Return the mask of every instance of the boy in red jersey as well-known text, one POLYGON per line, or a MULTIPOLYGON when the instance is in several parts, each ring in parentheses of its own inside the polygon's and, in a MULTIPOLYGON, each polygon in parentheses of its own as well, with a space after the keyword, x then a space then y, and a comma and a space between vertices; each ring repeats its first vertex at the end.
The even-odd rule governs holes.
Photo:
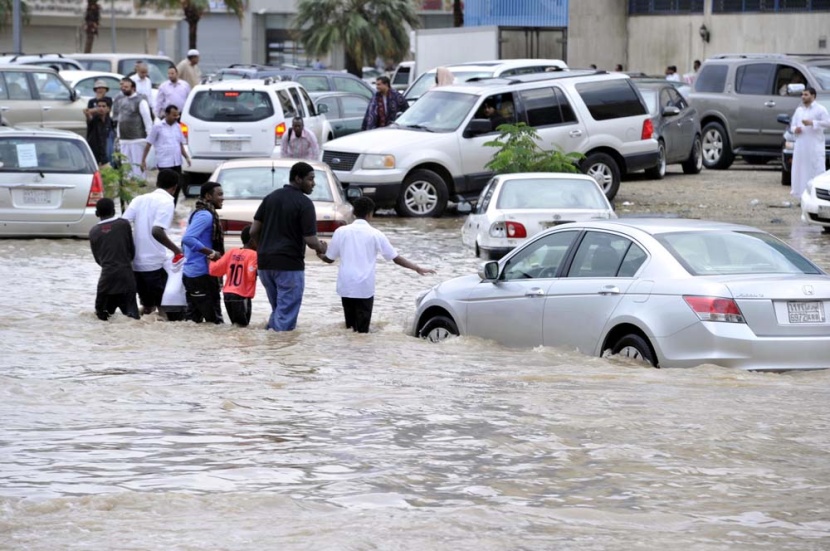
POLYGON ((250 323, 251 313, 251 299, 255 296, 257 275, 257 261, 256 244, 251 239, 250 234, 251 226, 249 225, 242 230, 241 236, 243 247, 230 250, 218 260, 210 262, 209 271, 210 275, 216 277, 225 277, 223 292, 225 306, 231 323, 244 327, 250 323))

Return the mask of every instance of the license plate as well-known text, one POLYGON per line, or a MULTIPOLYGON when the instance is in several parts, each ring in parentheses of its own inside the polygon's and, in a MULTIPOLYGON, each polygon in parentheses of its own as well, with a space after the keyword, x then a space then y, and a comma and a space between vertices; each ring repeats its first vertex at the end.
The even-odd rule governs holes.
POLYGON ((818 206, 818 216, 821 218, 830 218, 830 206, 818 206))
POLYGON ((811 302, 799 301, 787 302, 789 323, 793 324, 808 323, 821 323, 825 322, 825 316, 823 303, 815 301, 811 302))
POLYGON ((544 228, 550 228, 563 224, 573 222, 569 220, 559 220, 555 221, 545 221, 540 224, 544 228))
POLYGON ((51 191, 47 190, 23 190, 23 204, 36 206, 41 205, 49 205, 51 202, 51 191))
POLYGON ((224 152, 236 152, 241 151, 242 147, 242 141, 220 141, 220 150, 224 152))

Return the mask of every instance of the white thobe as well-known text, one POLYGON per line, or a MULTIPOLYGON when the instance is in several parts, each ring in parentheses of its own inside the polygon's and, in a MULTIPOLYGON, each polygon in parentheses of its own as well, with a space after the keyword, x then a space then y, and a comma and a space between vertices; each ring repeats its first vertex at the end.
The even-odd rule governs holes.
POLYGON ((800 199, 810 180, 825 171, 825 139, 824 128, 830 128, 830 117, 826 108, 822 105, 814 101, 809 107, 802 105, 797 108, 792 118, 790 128, 795 138, 791 179, 791 195, 800 199), (812 121, 812 126, 806 126, 801 122, 806 119, 812 121), (801 134, 795 134, 795 128, 801 128, 801 134))

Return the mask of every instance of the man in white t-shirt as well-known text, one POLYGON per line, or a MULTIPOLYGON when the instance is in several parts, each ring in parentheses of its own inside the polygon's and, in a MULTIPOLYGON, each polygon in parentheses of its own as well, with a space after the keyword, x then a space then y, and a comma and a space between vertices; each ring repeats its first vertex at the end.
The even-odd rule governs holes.
POLYGON ((171 170, 161 170, 157 177, 157 189, 151 193, 139 196, 132 201, 123 216, 127 220, 132 224, 135 249, 133 265, 136 281, 136 287, 142 307, 142 315, 149 314, 160 306, 167 281, 167 273, 163 266, 167 256, 167 249, 174 253, 173 263, 183 262, 182 250, 172 242, 166 233, 172 223, 174 212, 174 197, 179 184, 179 175, 171 170))
POLYGON ((136 64, 136 70, 135 74, 131 75, 130 78, 136 85, 136 92, 145 96, 148 103, 152 103, 152 92, 153 86, 152 81, 149 76, 149 67, 147 63, 142 61, 136 64))
POLYGON ((369 224, 375 209, 375 203, 369 197, 360 197, 354 201, 354 214, 356 219, 352 224, 336 229, 326 252, 317 256, 326 263, 333 263, 337 258, 341 259, 338 275, 336 289, 343 305, 346 327, 360 333, 368 333, 372 314, 375 285, 375 267, 378 254, 400 266, 410 269, 421 275, 434 274, 435 270, 421 267, 411 262, 398 254, 384 234, 369 224))

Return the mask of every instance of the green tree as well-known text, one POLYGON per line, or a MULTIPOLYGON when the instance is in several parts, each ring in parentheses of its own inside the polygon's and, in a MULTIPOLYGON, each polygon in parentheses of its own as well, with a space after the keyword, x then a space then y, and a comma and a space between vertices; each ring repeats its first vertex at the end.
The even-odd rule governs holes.
POLYGON ((83 52, 86 53, 91 53, 95 37, 97 36, 100 22, 100 6, 98 0, 87 0, 87 6, 84 19, 84 24, 85 42, 83 52))
MULTIPOLYGON (((6 25, 12 24, 13 8, 13 4, 14 0, 0 0, 0 29, 4 29, 6 25)), ((27 24, 29 19, 29 9, 25 0, 21 0, 21 15, 24 24, 27 24)))
POLYGON ((362 78, 362 66, 372 64, 378 56, 398 61, 404 58, 409 50, 409 29, 420 25, 415 2, 411 0, 300 0, 294 26, 299 40, 309 54, 316 56, 328 54, 336 45, 342 45, 346 55, 346 69, 350 73, 362 78))
POLYGON ((585 156, 577 152, 565 153, 556 147, 550 151, 543 150, 539 144, 540 138, 534 128, 520 121, 517 125, 503 124, 496 129, 501 133, 496 139, 484 143, 483 146, 499 148, 493 157, 485 166, 496 173, 541 172, 554 172, 575 173, 579 172, 579 161, 585 156))
MULTIPOLYGON (((197 48, 197 32, 200 19, 209 6, 209 0, 138 0, 141 6, 151 7, 162 10, 173 10, 181 8, 184 14, 184 18, 188 24, 188 48, 193 49, 197 48)), ((247 7, 247 0, 224 0, 224 4, 228 10, 235 15, 241 20, 247 7)))

